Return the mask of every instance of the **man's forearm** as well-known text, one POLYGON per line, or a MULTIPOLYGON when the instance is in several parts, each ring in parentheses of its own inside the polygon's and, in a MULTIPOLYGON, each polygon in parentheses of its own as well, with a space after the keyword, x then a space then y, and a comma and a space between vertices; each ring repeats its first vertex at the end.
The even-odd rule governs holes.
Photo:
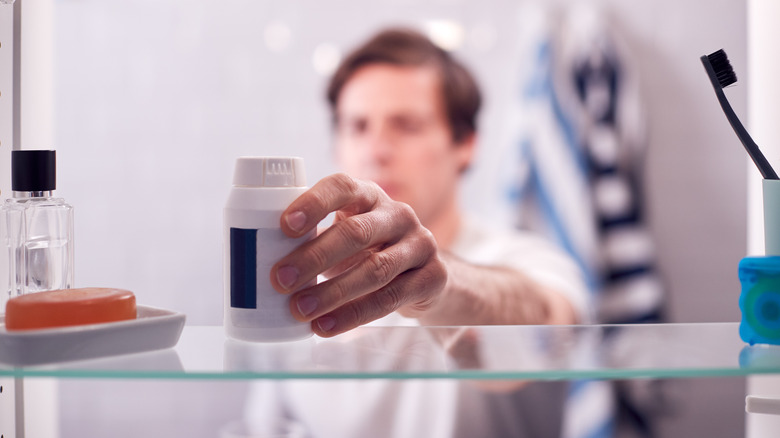
POLYGON ((575 312, 568 299, 558 292, 538 283, 522 273, 510 268, 473 265, 451 254, 441 252, 440 257, 447 267, 448 277, 446 287, 435 304, 423 311, 403 311, 409 316, 416 316, 422 324, 431 325, 507 325, 530 324, 572 324, 576 322, 575 312))

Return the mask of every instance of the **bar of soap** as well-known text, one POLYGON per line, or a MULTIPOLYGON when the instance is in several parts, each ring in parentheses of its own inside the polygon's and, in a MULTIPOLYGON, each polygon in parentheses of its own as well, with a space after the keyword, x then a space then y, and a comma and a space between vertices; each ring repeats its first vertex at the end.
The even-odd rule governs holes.
POLYGON ((6 304, 5 324, 8 331, 49 328, 111 322, 132 319, 136 318, 136 302, 134 294, 127 290, 107 288, 76 288, 33 293, 9 299, 6 304))

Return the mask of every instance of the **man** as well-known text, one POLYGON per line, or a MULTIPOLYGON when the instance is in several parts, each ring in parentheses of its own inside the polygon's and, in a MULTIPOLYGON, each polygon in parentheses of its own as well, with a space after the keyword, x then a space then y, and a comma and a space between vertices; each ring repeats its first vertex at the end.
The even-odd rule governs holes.
POLYGON ((336 212, 334 224, 313 240, 278 262, 272 272, 272 280, 279 293, 292 293, 291 311, 298 320, 311 321, 314 333, 327 338, 397 312, 427 325, 533 324, 571 324, 581 320, 586 305, 575 267, 536 238, 513 236, 525 248, 519 262, 479 264, 468 262, 451 252, 459 241, 478 238, 485 231, 466 223, 458 207, 458 182, 473 160, 476 141, 476 119, 481 99, 476 85, 468 71, 423 36, 412 31, 392 30, 379 34, 344 60, 331 82, 327 93, 334 119, 336 159, 346 172, 325 178, 294 202, 282 215, 282 227, 287 236, 296 237, 308 232, 331 212, 336 212), (298 290, 323 272, 330 279, 307 289, 298 290))
MULTIPOLYGON (((541 239, 526 234, 488 229, 461 215, 458 203, 458 182, 473 160, 476 141, 476 119, 481 99, 473 78, 460 64, 418 32, 387 29, 348 55, 329 83, 328 96, 334 122, 336 159, 346 172, 324 178, 290 205, 280 218, 284 232, 294 238, 309 231, 331 212, 336 212, 333 225, 276 264, 271 275, 278 292, 291 294, 291 313, 300 321, 310 321, 316 334, 328 338, 367 323, 398 325, 574 324, 587 317, 585 289, 575 265, 541 239), (304 287, 320 273, 329 279, 312 287, 304 287)), ((259 383, 250 396, 247 413, 255 425, 290 417, 305 424, 312 436, 389 437, 518 436, 516 404, 511 400, 511 408, 496 409, 496 401, 478 388, 450 380, 398 382, 377 380, 336 382, 300 381, 259 383), (500 409, 504 418, 495 418, 500 409)), ((538 404, 546 419, 549 410, 542 393, 528 404, 538 404)), ((535 436, 555 436, 547 429, 535 436)), ((560 428, 560 415, 551 423, 560 428)))

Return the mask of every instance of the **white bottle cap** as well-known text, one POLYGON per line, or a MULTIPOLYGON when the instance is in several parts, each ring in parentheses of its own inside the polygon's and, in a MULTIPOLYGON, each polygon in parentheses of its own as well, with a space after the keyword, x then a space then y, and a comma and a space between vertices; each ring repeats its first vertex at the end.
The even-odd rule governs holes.
POLYGON ((306 186, 305 172, 303 159, 299 157, 239 157, 236 162, 233 180, 233 186, 254 187, 302 187, 306 186))

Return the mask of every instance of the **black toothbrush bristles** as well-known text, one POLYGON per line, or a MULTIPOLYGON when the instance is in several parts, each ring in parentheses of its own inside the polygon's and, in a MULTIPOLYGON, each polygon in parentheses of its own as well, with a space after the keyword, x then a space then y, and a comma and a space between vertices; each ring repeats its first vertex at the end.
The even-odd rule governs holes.
POLYGON ((724 50, 721 49, 709 55, 708 54, 708 59, 714 70, 718 81, 721 87, 724 88, 737 82, 737 76, 724 50))
POLYGON ((723 88, 733 84, 737 82, 737 77, 724 50, 721 49, 707 56, 702 56, 700 59, 709 77, 719 102, 727 118, 733 129, 761 174, 764 179, 778 179, 777 175, 758 147, 742 124, 726 98, 723 88))

